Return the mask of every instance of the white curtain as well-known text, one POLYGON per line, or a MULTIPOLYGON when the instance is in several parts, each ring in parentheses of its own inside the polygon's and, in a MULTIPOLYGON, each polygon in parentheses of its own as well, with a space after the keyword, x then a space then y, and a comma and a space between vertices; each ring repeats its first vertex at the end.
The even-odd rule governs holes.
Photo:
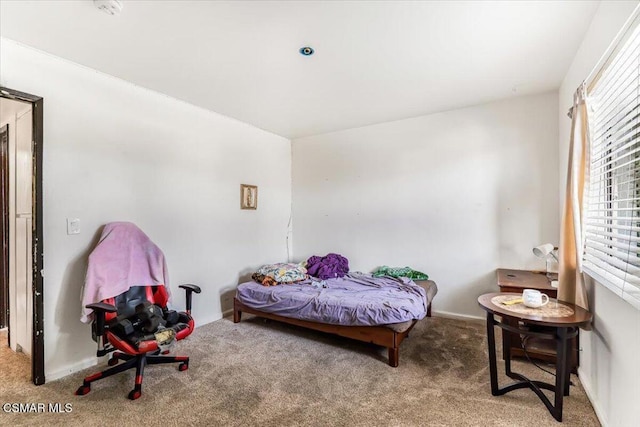
POLYGON ((574 97, 574 104, 570 111, 572 122, 571 127, 567 182, 565 201, 561 226, 561 235, 559 253, 559 278, 558 299, 578 305, 588 310, 588 302, 582 270, 583 245, 584 241, 583 228, 583 199, 588 188, 589 170, 589 135, 585 85, 583 83, 578 89, 574 97))

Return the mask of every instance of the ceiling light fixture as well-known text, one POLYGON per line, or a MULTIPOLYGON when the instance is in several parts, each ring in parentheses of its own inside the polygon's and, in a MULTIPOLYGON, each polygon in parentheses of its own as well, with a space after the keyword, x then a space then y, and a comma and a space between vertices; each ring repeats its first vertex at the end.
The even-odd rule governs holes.
POLYGON ((123 8, 123 4, 121 0, 94 0, 95 7, 104 12, 110 15, 116 15, 121 12, 123 8))
POLYGON ((314 54, 314 50, 312 47, 306 46, 299 49, 299 53, 303 55, 304 56, 310 56, 314 54))

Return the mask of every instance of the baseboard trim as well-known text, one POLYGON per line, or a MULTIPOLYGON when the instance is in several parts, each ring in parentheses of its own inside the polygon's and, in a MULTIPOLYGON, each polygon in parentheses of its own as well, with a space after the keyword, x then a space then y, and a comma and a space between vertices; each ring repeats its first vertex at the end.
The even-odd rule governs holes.
MULTIPOLYGON (((92 356, 92 357, 84 359, 70 365, 65 366, 65 367, 52 372, 46 372, 45 377, 47 382, 53 381, 67 376, 84 369, 96 366, 102 363, 105 359, 92 356)), ((196 329, 199 327, 218 320, 222 319, 224 313, 215 313, 214 315, 202 318, 196 318, 196 329)))
MULTIPOLYGON (((46 379, 47 382, 56 380, 65 377, 74 373, 90 367, 97 366, 103 360, 95 356, 92 356, 52 372, 46 372, 46 379)), ((467 315, 443 311, 437 311, 433 310, 433 316, 438 317, 448 318, 461 320, 484 321, 483 317, 467 315)), ((232 308, 223 312, 204 317, 196 317, 196 328, 221 319, 232 314, 232 308)), ((601 411, 599 413, 597 406, 594 404, 586 385, 585 390, 592 404, 601 423, 605 426, 602 422, 601 411)))
POLYGON ((47 382, 53 381, 67 376, 74 373, 90 367, 96 366, 100 363, 101 359, 95 356, 90 357, 92 358, 87 358, 52 372, 46 372, 45 377, 47 382))
POLYGON ((598 403, 595 393, 592 386, 588 375, 584 373, 582 368, 578 366, 578 376, 587 396, 601 425, 604 427, 608 427, 608 423, 604 413, 602 409, 598 403))
MULTIPOLYGON (((438 317, 448 318, 460 320, 484 321, 485 319, 484 317, 467 315, 449 312, 443 311, 435 311, 435 309, 432 313, 433 316, 438 317)), ((222 312, 221 317, 215 319, 212 321, 218 320, 222 318, 230 316, 233 312, 233 309, 229 309, 222 312)))
POLYGON ((484 321, 485 319, 484 317, 468 315, 444 311, 439 311, 435 310, 432 312, 434 317, 439 317, 463 320, 484 321))
POLYGON ((218 320, 222 319, 224 315, 224 313, 217 312, 212 315, 208 316, 200 316, 194 315, 194 319, 196 324, 196 329, 201 326, 211 323, 218 320))

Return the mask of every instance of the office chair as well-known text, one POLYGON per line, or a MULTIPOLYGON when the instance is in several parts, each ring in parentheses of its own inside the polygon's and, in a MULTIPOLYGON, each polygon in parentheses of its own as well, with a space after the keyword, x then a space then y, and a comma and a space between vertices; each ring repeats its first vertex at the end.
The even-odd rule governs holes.
POLYGON ((90 256, 82 303, 97 301, 84 305, 82 321, 92 321, 92 335, 98 345, 97 356, 101 357, 113 352, 108 362, 110 368, 87 377, 76 391, 75 395, 85 395, 91 391, 91 383, 135 367, 136 372, 134 389, 128 395, 129 399, 136 400, 141 396, 144 367, 149 364, 179 363, 178 369, 183 372, 189 368, 189 356, 168 356, 170 348, 176 341, 186 338, 195 329, 194 321, 191 316, 192 294, 202 292, 198 286, 190 284, 178 286, 186 291, 186 313, 168 309, 169 290, 166 284, 166 265, 162 253, 135 224, 118 222, 106 225, 99 243, 90 256), (143 286, 126 286, 126 283, 147 283, 143 286))

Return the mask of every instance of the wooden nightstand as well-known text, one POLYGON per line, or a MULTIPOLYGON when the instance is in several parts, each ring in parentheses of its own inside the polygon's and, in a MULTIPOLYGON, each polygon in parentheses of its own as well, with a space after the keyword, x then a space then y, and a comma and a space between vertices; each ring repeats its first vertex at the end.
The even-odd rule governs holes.
MULTIPOLYGON (((525 289, 535 289, 546 294, 551 298, 557 298, 557 289, 551 286, 551 280, 558 280, 558 274, 527 270, 497 269, 497 283, 501 292, 508 292, 521 293, 525 289)), ((554 341, 529 337, 526 343, 527 354, 530 358, 544 361, 554 363, 556 362, 556 353, 554 341)), ((522 357, 526 357, 522 348, 520 336, 516 334, 504 330, 502 331, 503 343, 503 349, 511 348, 511 356, 522 357)), ((578 355, 577 350, 578 346, 577 337, 571 340, 569 360, 571 372, 576 372, 578 364, 578 355)))
POLYGON ((551 298, 557 298, 557 289, 551 286, 551 280, 558 280, 558 273, 547 273, 540 271, 501 269, 497 269, 497 282, 501 292, 510 292, 521 293, 525 289, 535 289, 546 294, 551 298))

